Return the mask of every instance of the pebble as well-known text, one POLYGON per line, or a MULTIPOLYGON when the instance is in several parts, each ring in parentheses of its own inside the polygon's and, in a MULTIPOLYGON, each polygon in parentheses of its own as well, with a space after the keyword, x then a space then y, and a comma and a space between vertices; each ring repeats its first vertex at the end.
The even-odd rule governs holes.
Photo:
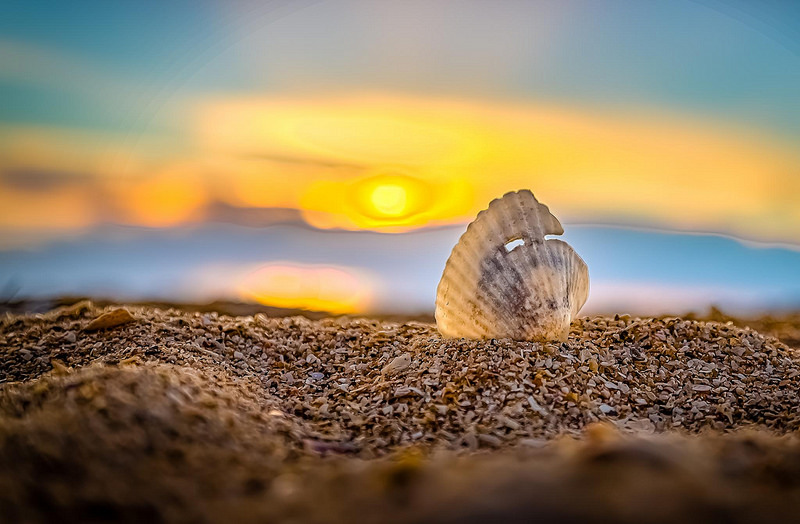
POLYGON ((396 357, 388 364, 382 369, 382 373, 386 375, 393 375, 399 373, 403 371, 409 367, 412 361, 411 355, 407 353, 403 354, 403 355, 396 357))
POLYGON ((126 308, 113 308, 100 315, 90 322, 84 329, 84 331, 95 331, 104 329, 108 329, 122 325, 136 320, 126 308))

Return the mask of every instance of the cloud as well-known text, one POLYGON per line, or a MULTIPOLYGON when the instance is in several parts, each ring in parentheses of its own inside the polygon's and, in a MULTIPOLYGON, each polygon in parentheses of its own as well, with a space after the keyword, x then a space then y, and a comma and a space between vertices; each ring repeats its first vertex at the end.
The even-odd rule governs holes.
POLYGON ((366 166, 361 164, 315 159, 306 157, 274 154, 250 154, 252 155, 242 154, 243 158, 248 159, 253 159, 282 164, 292 164, 312 167, 316 167, 340 169, 352 171, 364 170, 366 166))
POLYGON ((414 227, 467 220, 494 198, 509 190, 531 188, 566 221, 645 224, 675 229, 723 232, 755 239, 800 241, 800 210, 788 204, 796 197, 800 155, 790 144, 768 134, 754 132, 722 122, 631 107, 626 111, 611 112, 540 102, 493 101, 359 92, 348 95, 235 97, 210 99, 200 105, 195 129, 200 148, 224 158, 238 158, 243 154, 302 160, 290 178, 287 170, 261 171, 265 192, 271 180, 290 179, 294 185, 309 188, 294 205, 309 211, 308 218, 319 227, 356 228, 381 228, 381 222, 363 220, 367 214, 347 196, 368 179, 394 172, 428 185, 430 209, 422 209, 404 225, 414 227), (342 163, 363 166, 363 170, 343 179, 318 168, 342 163), (458 206, 445 205, 453 196, 458 206))
POLYGON ((36 168, 12 168, 10 169, 0 170, 0 187, 5 186, 9 188, 27 191, 46 191, 71 186, 85 186, 91 184, 95 177, 89 173, 74 172, 61 170, 36 168))
POLYGON ((206 220, 215 214, 207 209, 219 202, 232 208, 276 208, 300 210, 304 220, 318 228, 361 229, 395 232, 469 221, 493 199, 512 189, 531 188, 565 223, 628 224, 691 231, 718 232, 751 239, 800 243, 799 179, 800 155, 788 142, 723 123, 632 107, 626 112, 610 112, 544 102, 510 101, 361 92, 322 96, 218 96, 201 98, 181 131, 183 148, 132 146, 118 135, 8 126, 0 131, 0 195, 12 204, 22 192, 51 204, 69 186, 71 207, 58 207, 65 215, 30 216, 41 211, 40 205, 9 205, 1 218, 5 224, 37 224, 69 218, 76 206, 89 206, 80 213, 82 228, 93 220, 160 227, 206 220))
POLYGON ((175 131, 174 123, 180 120, 184 101, 188 98, 181 88, 162 79, 148 79, 132 76, 129 72, 93 62, 80 55, 24 41, 0 39, 0 85, 20 85, 26 88, 34 88, 17 95, 22 106, 17 109, 15 119, 20 119, 26 126, 43 120, 51 125, 74 126, 78 132, 88 127, 120 134, 128 134, 134 142, 169 138, 171 147, 183 137, 178 136, 164 137, 164 130, 175 131))

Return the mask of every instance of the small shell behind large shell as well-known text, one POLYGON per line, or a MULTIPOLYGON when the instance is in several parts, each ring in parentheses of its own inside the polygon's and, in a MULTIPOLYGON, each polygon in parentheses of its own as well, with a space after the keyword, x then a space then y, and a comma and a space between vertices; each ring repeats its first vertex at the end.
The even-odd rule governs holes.
POLYGON ((510 193, 491 202, 487 210, 481 211, 462 236, 450 255, 438 287, 435 312, 438 330, 446 337, 489 338, 511 338, 517 340, 566 340, 570 324, 587 299, 589 287, 588 269, 585 263, 570 246, 561 240, 545 239, 546 235, 563 235, 563 227, 545 205, 539 203, 529 189, 510 193))

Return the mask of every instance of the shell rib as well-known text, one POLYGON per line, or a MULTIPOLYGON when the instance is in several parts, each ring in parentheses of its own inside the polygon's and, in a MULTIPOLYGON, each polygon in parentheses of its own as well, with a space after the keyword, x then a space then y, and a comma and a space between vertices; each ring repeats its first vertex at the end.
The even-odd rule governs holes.
POLYGON ((564 229, 546 206, 538 202, 530 190, 508 193, 490 203, 488 209, 481 211, 454 247, 445 267, 437 292, 435 315, 439 331, 446 337, 455 338, 462 337, 479 339, 502 338, 537 341, 566 340, 571 322, 586 301, 589 289, 588 269, 585 263, 567 243, 556 239, 546 239, 545 235, 562 235, 564 229))

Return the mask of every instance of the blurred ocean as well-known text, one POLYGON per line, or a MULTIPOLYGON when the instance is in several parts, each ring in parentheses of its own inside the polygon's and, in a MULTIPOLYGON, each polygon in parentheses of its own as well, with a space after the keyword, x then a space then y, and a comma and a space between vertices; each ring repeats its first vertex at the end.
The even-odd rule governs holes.
MULTIPOLYGON (((355 231, 318 230, 302 224, 284 224, 261 228, 229 224, 207 224, 200 226, 173 228, 103 227, 81 237, 29 247, 0 250, 0 287, 2 300, 75 296, 134 301, 205 302, 216 300, 255 300, 268 305, 327 308, 337 312, 414 314, 432 312, 437 284, 448 255, 464 228, 458 226, 395 234, 355 231), (355 292, 360 298, 338 311, 334 302, 350 300, 355 292), (330 288, 309 291, 309 279, 322 279, 321 286, 330 288), (313 301, 328 293, 327 302, 313 301)), ((800 308, 800 251, 786 247, 765 246, 714 235, 672 233, 616 227, 568 225, 564 237, 587 262, 591 277, 591 294, 583 312, 630 312, 636 314, 678 314, 690 311, 705 311, 711 304, 736 313, 800 308)))

